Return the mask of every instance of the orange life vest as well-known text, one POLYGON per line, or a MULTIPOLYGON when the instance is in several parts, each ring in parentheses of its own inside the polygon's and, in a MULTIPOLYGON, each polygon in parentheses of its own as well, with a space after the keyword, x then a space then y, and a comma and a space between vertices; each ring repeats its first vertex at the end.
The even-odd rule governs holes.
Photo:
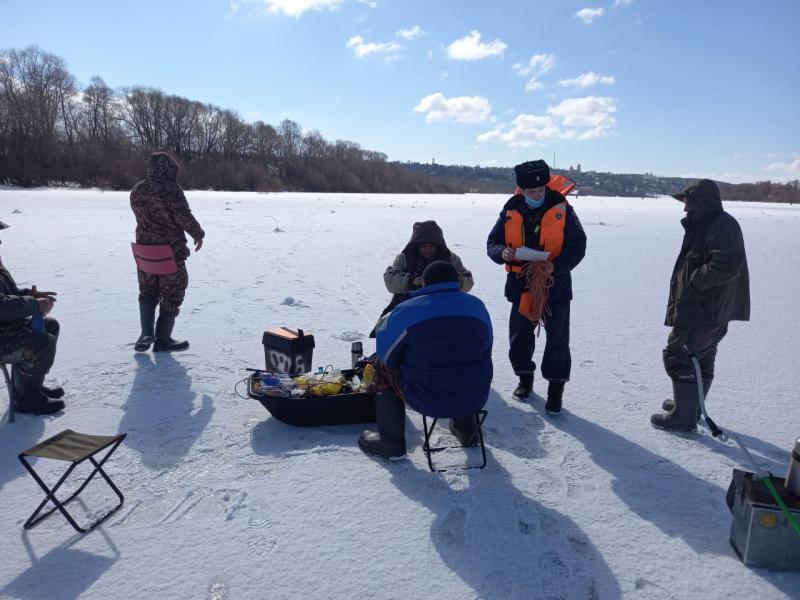
MULTIPOLYGON (((564 232, 568 202, 566 200, 549 208, 542 217, 539 227, 539 248, 550 253, 548 259, 552 261, 559 256, 562 250, 564 241, 564 232)), ((516 249, 526 245, 524 221, 522 214, 516 209, 506 211, 507 218, 504 229, 506 246, 516 249)), ((507 272, 521 272, 523 263, 516 264, 507 263, 505 267, 507 272)))

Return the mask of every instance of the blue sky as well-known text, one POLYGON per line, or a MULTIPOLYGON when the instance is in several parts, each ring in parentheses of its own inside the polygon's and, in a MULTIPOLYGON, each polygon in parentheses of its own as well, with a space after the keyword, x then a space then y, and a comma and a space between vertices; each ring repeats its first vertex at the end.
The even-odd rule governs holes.
POLYGON ((234 110, 249 121, 259 119, 275 125, 287 117, 332 139, 347 139, 386 153, 391 160, 507 166, 540 156, 562 168, 580 163, 583 169, 712 177, 727 181, 800 179, 800 5, 797 0, 549 0, 142 0, 135 2, 28 0, 1 0, 0 5, 0 48, 21 48, 33 43, 62 57, 82 85, 97 74, 113 87, 144 85, 234 110))

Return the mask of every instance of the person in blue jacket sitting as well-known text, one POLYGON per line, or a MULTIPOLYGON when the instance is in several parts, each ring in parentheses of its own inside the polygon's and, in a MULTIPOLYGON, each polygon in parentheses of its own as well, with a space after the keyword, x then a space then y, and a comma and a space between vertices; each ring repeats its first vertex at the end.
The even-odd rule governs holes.
POLYGON ((365 453, 386 458, 400 458, 406 454, 404 402, 418 412, 431 417, 450 418, 450 430, 465 447, 477 443, 475 414, 486 404, 493 375, 492 355, 493 331, 489 315, 481 299, 459 290, 459 274, 450 262, 434 261, 422 273, 423 286, 381 319, 376 328, 378 363, 373 383, 378 431, 364 431, 359 438, 359 446, 365 453))

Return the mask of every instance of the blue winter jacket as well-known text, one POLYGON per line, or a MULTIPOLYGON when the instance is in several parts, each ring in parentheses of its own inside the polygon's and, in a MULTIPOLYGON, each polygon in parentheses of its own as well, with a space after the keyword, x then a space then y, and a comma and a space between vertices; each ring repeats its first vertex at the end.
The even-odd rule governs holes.
POLYGON ((487 400, 493 375, 492 354, 493 333, 490 317, 483 303, 477 297, 459 291, 459 282, 445 282, 426 286, 410 294, 411 298, 401 303, 379 321, 376 330, 378 356, 385 365, 401 371, 400 386, 406 402, 419 413, 434 417, 456 417, 474 413, 483 407, 487 400))
MULTIPOLYGON (((572 288, 571 271, 583 260, 586 249, 586 235, 572 205, 567 205, 566 221, 564 231, 564 244, 560 255, 553 261, 554 269, 554 284, 550 289, 548 297, 550 301, 572 300, 572 288)), ((533 228, 540 220, 545 211, 564 200, 562 195, 547 188, 544 205, 537 210, 530 209, 526 204, 522 195, 514 195, 504 206, 497 221, 489 234, 487 241, 487 254, 495 263, 506 265, 502 258, 502 253, 506 246, 505 237, 505 224, 508 219, 506 210, 518 210, 523 217, 528 239, 539 239, 533 228)), ((517 277, 517 273, 508 273, 505 289, 505 296, 512 303, 518 301, 524 289, 524 280, 517 277)), ((538 245, 533 249, 543 249, 538 245)))

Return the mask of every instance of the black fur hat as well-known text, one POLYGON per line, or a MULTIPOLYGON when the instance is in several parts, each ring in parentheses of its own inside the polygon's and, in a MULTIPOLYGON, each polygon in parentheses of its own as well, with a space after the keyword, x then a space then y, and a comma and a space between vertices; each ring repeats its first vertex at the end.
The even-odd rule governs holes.
POLYGON ((520 164, 514 167, 517 186, 523 189, 537 188, 546 185, 550 179, 550 171, 548 166, 544 160, 536 160, 520 164))

